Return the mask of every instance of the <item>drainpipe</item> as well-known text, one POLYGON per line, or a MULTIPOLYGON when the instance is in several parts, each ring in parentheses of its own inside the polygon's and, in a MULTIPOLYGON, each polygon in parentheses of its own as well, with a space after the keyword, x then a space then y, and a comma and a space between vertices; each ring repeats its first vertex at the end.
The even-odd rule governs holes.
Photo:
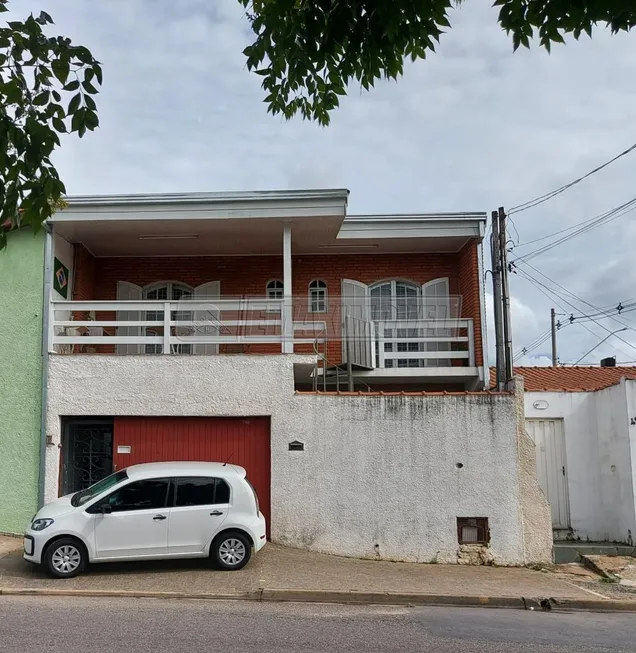
POLYGON ((44 270, 42 326, 42 339, 41 348, 42 362, 41 385, 41 405, 40 444, 38 495, 38 509, 44 505, 45 489, 47 440, 46 426, 48 391, 49 332, 50 324, 50 303, 53 268, 53 242, 52 229, 51 225, 45 225, 44 270))

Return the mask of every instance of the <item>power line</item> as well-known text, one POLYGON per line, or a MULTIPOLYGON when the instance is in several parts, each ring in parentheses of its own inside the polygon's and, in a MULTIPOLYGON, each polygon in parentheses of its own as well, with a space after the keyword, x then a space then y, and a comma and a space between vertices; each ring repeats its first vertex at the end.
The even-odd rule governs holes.
MULTIPOLYGON (((526 265, 555 285, 563 291, 575 299, 598 311, 600 311, 598 307, 585 300, 568 290, 566 288, 526 261, 521 262, 526 265)), ((634 329, 614 316, 606 316, 623 326, 624 326, 633 331, 634 329)), ((582 316, 590 319, 607 331, 611 332, 608 328, 599 323, 590 315, 583 314, 582 316)), ((636 348, 630 343, 617 336, 621 340, 636 350, 636 348)), ((562 299, 573 307, 566 299, 562 299)), ((574 307, 578 312, 578 308, 574 307)))
MULTIPOLYGON (((567 304, 579 312, 580 309, 573 304, 564 297, 559 295, 555 290, 547 286, 533 277, 527 272, 518 270, 529 280, 531 280, 542 286, 557 297, 561 299, 567 304)), ((526 263, 531 268, 570 295, 579 301, 597 310, 599 308, 575 295, 533 266, 526 263)), ((595 324, 614 336, 625 344, 636 351, 636 347, 626 340, 614 333, 604 325, 587 315, 584 315, 584 317, 590 318, 595 324)), ((633 330, 633 329, 616 318, 612 316, 607 316, 623 326, 633 330)), ((584 322, 578 322, 597 338, 598 334, 594 333, 584 322)), ((556 302, 562 309, 562 305, 556 302)))
POLYGON ((580 228, 554 241, 520 256, 515 260, 529 260, 538 256, 577 236, 587 232, 597 227, 608 223, 636 209, 636 197, 621 205, 617 206, 582 223, 580 228))
POLYGON ((515 213, 527 210, 547 201, 560 194, 608 166, 617 160, 633 151, 636 147, 636 143, 627 149, 605 163, 592 170, 586 174, 565 185, 550 192, 511 208, 508 212, 509 216, 515 213))

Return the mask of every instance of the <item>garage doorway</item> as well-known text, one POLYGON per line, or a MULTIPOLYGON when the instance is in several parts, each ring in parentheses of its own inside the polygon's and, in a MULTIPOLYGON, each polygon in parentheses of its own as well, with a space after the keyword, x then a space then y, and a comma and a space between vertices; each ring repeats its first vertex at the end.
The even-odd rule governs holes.
POLYGON ((147 462, 196 461, 228 462, 245 468, 249 479, 258 494, 261 511, 266 518, 269 533, 270 515, 271 456, 270 451, 270 417, 116 417, 114 421, 113 468, 117 470, 135 464, 147 462))

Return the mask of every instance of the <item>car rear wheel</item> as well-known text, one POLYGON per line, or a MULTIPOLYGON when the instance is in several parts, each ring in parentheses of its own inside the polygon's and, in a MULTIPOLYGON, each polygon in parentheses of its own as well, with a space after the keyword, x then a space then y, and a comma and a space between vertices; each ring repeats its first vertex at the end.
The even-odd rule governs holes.
POLYGON ((216 567, 223 570, 237 570, 243 568, 249 561, 252 551, 252 545, 248 538, 240 532, 232 532, 223 533, 215 539, 212 546, 211 556, 216 567))
POLYGON ((51 544, 47 549, 44 558, 44 565, 48 573, 56 578, 71 578, 83 572, 87 563, 87 554, 85 548, 79 541, 74 538, 69 537, 60 539, 51 544))

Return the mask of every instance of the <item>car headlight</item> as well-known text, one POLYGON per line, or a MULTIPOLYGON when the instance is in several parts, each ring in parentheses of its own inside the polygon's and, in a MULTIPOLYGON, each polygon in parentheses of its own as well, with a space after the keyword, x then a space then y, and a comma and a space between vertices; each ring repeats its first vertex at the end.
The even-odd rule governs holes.
POLYGON ((45 529, 55 522, 53 519, 44 518, 46 519, 35 519, 31 525, 31 529, 35 531, 41 531, 45 529))

